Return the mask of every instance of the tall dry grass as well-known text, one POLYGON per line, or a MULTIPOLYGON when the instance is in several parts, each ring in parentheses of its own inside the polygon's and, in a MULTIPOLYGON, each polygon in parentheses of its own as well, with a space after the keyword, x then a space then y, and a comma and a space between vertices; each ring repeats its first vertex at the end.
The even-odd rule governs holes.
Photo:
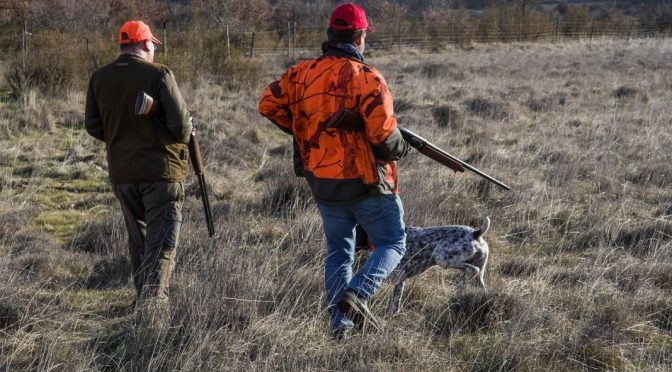
MULTIPOLYGON (((400 162, 400 184, 407 225, 476 224, 487 214, 494 221, 487 237, 493 255, 485 278, 489 291, 455 292, 455 273, 434 268, 408 282, 401 313, 389 319, 383 334, 364 332, 340 344, 329 339, 321 276, 324 250, 321 222, 303 180, 292 177, 290 139, 256 114, 256 102, 262 87, 283 72, 285 62, 265 63, 258 82, 235 87, 203 77, 182 86, 201 135, 218 236, 208 239, 193 178, 189 180, 182 235, 169 310, 151 317, 133 314, 125 251, 125 233, 118 207, 105 184, 103 147, 83 134, 80 128, 55 118, 50 135, 40 130, 39 119, 13 128, 0 146, 1 209, 0 220, 0 363, 2 369, 123 370, 277 370, 321 369, 336 370, 667 370, 672 360, 672 255, 672 210, 670 144, 670 45, 668 40, 602 41, 591 43, 484 45, 437 54, 408 51, 400 61, 397 55, 380 55, 370 61, 384 73, 395 98, 399 122, 512 186, 512 192, 502 192, 471 174, 456 174, 415 153, 400 162)), ((68 103, 48 102, 53 118, 65 117, 67 110, 82 111, 82 96, 74 94, 68 103)), ((391 289, 386 283, 370 305, 382 317, 391 289)), ((4 119, 11 123, 18 112, 0 101, 4 119)))

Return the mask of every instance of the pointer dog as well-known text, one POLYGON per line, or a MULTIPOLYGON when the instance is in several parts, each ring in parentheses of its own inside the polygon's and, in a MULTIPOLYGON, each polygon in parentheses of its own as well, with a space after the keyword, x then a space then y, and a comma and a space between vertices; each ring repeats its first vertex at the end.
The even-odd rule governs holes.
POLYGON ((468 281, 476 278, 478 287, 485 289, 484 276, 489 254, 489 247, 483 237, 490 227, 490 218, 486 217, 478 230, 468 226, 449 225, 423 228, 407 227, 406 252, 399 264, 389 277, 394 285, 394 288, 387 315, 398 314, 405 280, 421 273, 435 265, 445 268, 455 268, 463 271, 463 275, 458 287, 460 290, 464 290, 468 281))

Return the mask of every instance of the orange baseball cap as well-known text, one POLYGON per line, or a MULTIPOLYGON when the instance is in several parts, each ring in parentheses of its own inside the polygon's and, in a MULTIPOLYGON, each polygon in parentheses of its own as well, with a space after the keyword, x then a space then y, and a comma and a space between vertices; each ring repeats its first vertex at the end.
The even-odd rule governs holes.
POLYGON ((150 29, 148 25, 141 21, 128 21, 120 28, 119 35, 119 43, 123 45, 124 44, 138 43, 147 40, 151 40, 155 44, 162 44, 160 40, 153 36, 150 29))

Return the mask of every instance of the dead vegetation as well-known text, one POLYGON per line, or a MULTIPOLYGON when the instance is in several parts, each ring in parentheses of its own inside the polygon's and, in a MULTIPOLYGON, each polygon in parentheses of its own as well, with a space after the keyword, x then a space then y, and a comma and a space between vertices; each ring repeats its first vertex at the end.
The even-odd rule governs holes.
MULTIPOLYGON (((284 61, 258 61, 260 78, 236 83, 198 78, 182 87, 199 125, 218 236, 208 240, 194 179, 188 178, 183 228, 169 312, 156 317, 137 317, 129 306, 133 298, 125 250, 125 232, 117 204, 106 185, 104 147, 81 132, 82 92, 73 92, 55 100, 35 91, 32 102, 0 101, 0 196, 0 369, 135 370, 276 370, 546 370, 666 370, 672 361, 671 224, 669 101, 669 47, 667 40, 603 41, 591 43, 490 45, 440 54, 415 53, 412 61, 400 62, 398 56, 379 55, 370 61, 388 77, 402 123, 452 153, 511 184, 514 190, 505 193, 468 174, 455 174, 414 152, 400 162, 401 190, 407 225, 477 224, 488 214, 493 222, 487 237, 493 257, 486 276, 487 292, 455 290, 456 273, 435 268, 408 282, 401 314, 388 318, 385 334, 359 333, 345 343, 334 343, 325 332, 327 319, 322 291, 323 240, 320 220, 304 181, 293 177, 291 141, 284 134, 256 115, 256 102, 261 89, 284 69, 284 61), (604 66, 603 59, 628 68, 628 74, 604 66)), ((370 306, 381 317, 392 289, 386 284, 370 306)))

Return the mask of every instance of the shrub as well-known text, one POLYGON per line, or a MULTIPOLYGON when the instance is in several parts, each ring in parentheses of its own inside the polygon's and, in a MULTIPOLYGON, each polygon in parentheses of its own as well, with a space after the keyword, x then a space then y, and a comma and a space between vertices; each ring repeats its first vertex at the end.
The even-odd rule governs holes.
POLYGON ((451 298, 449 306, 451 319, 451 325, 454 330, 461 330, 470 332, 477 331, 484 328, 489 328, 500 322, 512 319, 516 315, 520 315, 525 312, 524 305, 519 299, 506 294, 479 291, 475 292, 466 292, 451 298))
POLYGON ((460 81, 465 79, 465 75, 463 71, 459 70, 459 66, 455 64, 449 64, 429 63, 431 64, 422 65, 421 70, 422 75, 428 79, 445 79, 447 78, 454 81, 460 81))
POLYGON ((7 239, 15 237, 17 233, 26 227, 26 221, 32 221, 40 215, 41 209, 36 206, 31 206, 15 210, 11 210, 0 214, 0 239, 7 239))
POLYGON ((87 221, 83 223, 70 242, 69 246, 70 250, 93 253, 103 255, 124 255, 126 252, 126 244, 127 240, 125 227, 123 225, 122 218, 116 214, 102 222, 92 221, 87 221))
POLYGON ((117 288, 125 286, 127 283, 131 274, 130 269, 130 265, 126 256, 116 256, 104 258, 95 263, 91 273, 86 280, 86 287, 92 289, 117 288))
POLYGON ((505 105, 501 103, 492 101, 482 97, 475 97, 477 98, 470 99, 465 102, 466 107, 468 111, 472 114, 480 117, 484 119, 498 120, 502 120, 506 118, 509 114, 507 109, 505 105))
POLYGON ((230 59, 226 48, 225 35, 220 32, 199 30, 199 31, 176 33, 172 40, 171 52, 164 57, 163 54, 157 54, 157 60, 161 63, 166 64, 174 73, 179 84, 184 84, 195 81, 200 76, 212 76, 220 84, 230 90, 255 89, 264 73, 262 64, 259 60, 246 58, 239 49, 234 49, 236 45, 232 45, 232 54, 230 59))
POLYGON ((259 165, 263 157, 264 147, 259 145, 259 137, 254 135, 254 131, 244 131, 230 135, 227 139, 220 140, 216 138, 210 138, 210 140, 201 142, 203 156, 206 160, 206 163, 218 163, 225 164, 230 167, 239 167, 244 168, 254 164, 259 165))
POLYGON ((638 319, 638 314, 632 308, 629 302, 630 300, 622 296, 610 294, 600 294, 594 300, 594 312, 584 328, 584 335, 591 339, 608 340, 611 342, 616 342, 623 337, 628 328, 637 323, 638 319))
POLYGON ((544 178, 550 186, 555 187, 562 187, 567 185, 571 182, 574 181, 579 173, 579 168, 576 163, 571 162, 569 163, 562 163, 550 168, 544 170, 544 178))
POLYGON ((411 101, 404 99, 395 99, 394 102, 394 109, 397 113, 409 110, 414 108, 415 106, 411 101))
POLYGON ((658 287, 665 290, 672 291, 672 264, 668 263, 659 263, 651 268, 651 273, 653 284, 658 287))
POLYGON ((456 108, 450 105, 442 105, 432 109, 432 113, 436 123, 437 123, 438 127, 443 128, 457 129, 462 125, 462 120, 459 113, 456 108))
POLYGON ((672 222, 658 220, 654 222, 649 221, 643 222, 636 222, 625 226, 618 231, 612 238, 610 245, 614 247, 621 247, 636 256, 643 257, 655 252, 656 248, 671 240, 672 238, 672 222))
POLYGON ((605 276, 616 283, 621 290, 627 292, 635 292, 645 284, 648 277, 648 268, 644 266, 636 264, 634 265, 630 264, 623 267, 619 265, 609 270, 605 276))
POLYGON ((525 105, 531 110, 535 112, 540 112, 549 111, 561 106, 565 105, 566 101, 566 95, 562 93, 556 93, 540 99, 534 99, 532 98, 525 102, 525 105))
POLYGON ((656 326, 661 329, 668 332, 672 332, 672 305, 666 300, 662 299, 646 306, 646 311, 650 314, 649 316, 653 321, 656 326))
POLYGON ((290 216, 297 212, 304 210, 312 203, 312 195, 304 180, 293 177, 288 183, 286 179, 277 180, 280 182, 275 182, 269 186, 269 190, 261 202, 260 209, 274 215, 285 215, 290 216))
POLYGON ((506 276, 515 277, 528 277, 532 275, 537 271, 539 267, 539 263, 535 261, 528 258, 514 257, 503 262, 498 268, 499 272, 506 276))
POLYGON ((562 287, 573 287, 578 285, 588 280, 588 276, 586 272, 580 270, 572 269, 570 270, 564 270, 558 271, 554 273, 550 276, 550 283, 562 287))
POLYGON ((666 161, 662 161, 660 162, 650 162, 646 164, 643 164, 630 172, 626 177, 627 180, 637 185, 646 186, 667 187, 672 185, 672 164, 666 161))
POLYGON ((534 232, 534 228, 531 224, 527 223, 518 223, 513 225, 509 230, 508 234, 506 235, 506 239, 512 243, 517 244, 522 244, 526 242, 533 237, 534 232))
POLYGON ((52 289, 61 288, 75 284, 82 284, 77 280, 89 270, 91 264, 86 256, 73 254, 69 252, 65 252, 56 247, 32 247, 30 252, 19 256, 11 262, 11 267, 16 271, 22 274, 22 278, 30 283, 34 283, 45 289, 52 289))
POLYGON ((621 86, 615 90, 612 94, 615 98, 620 99, 627 99, 635 97, 639 92, 636 88, 631 87, 627 86, 621 86))
POLYGON ((75 86, 83 86, 88 79, 88 74, 91 70, 87 59, 82 56, 76 44, 72 42, 72 34, 48 31, 35 36, 25 62, 25 68, 22 60, 14 60, 6 74, 6 80, 13 95, 17 97, 23 96, 31 89, 38 89, 43 93, 51 94, 62 93, 75 86))
POLYGON ((3 299, 0 303, 0 331, 5 331, 9 329, 12 329, 17 327, 22 317, 22 315, 25 311, 25 309, 16 303, 12 302, 8 299, 3 299))

